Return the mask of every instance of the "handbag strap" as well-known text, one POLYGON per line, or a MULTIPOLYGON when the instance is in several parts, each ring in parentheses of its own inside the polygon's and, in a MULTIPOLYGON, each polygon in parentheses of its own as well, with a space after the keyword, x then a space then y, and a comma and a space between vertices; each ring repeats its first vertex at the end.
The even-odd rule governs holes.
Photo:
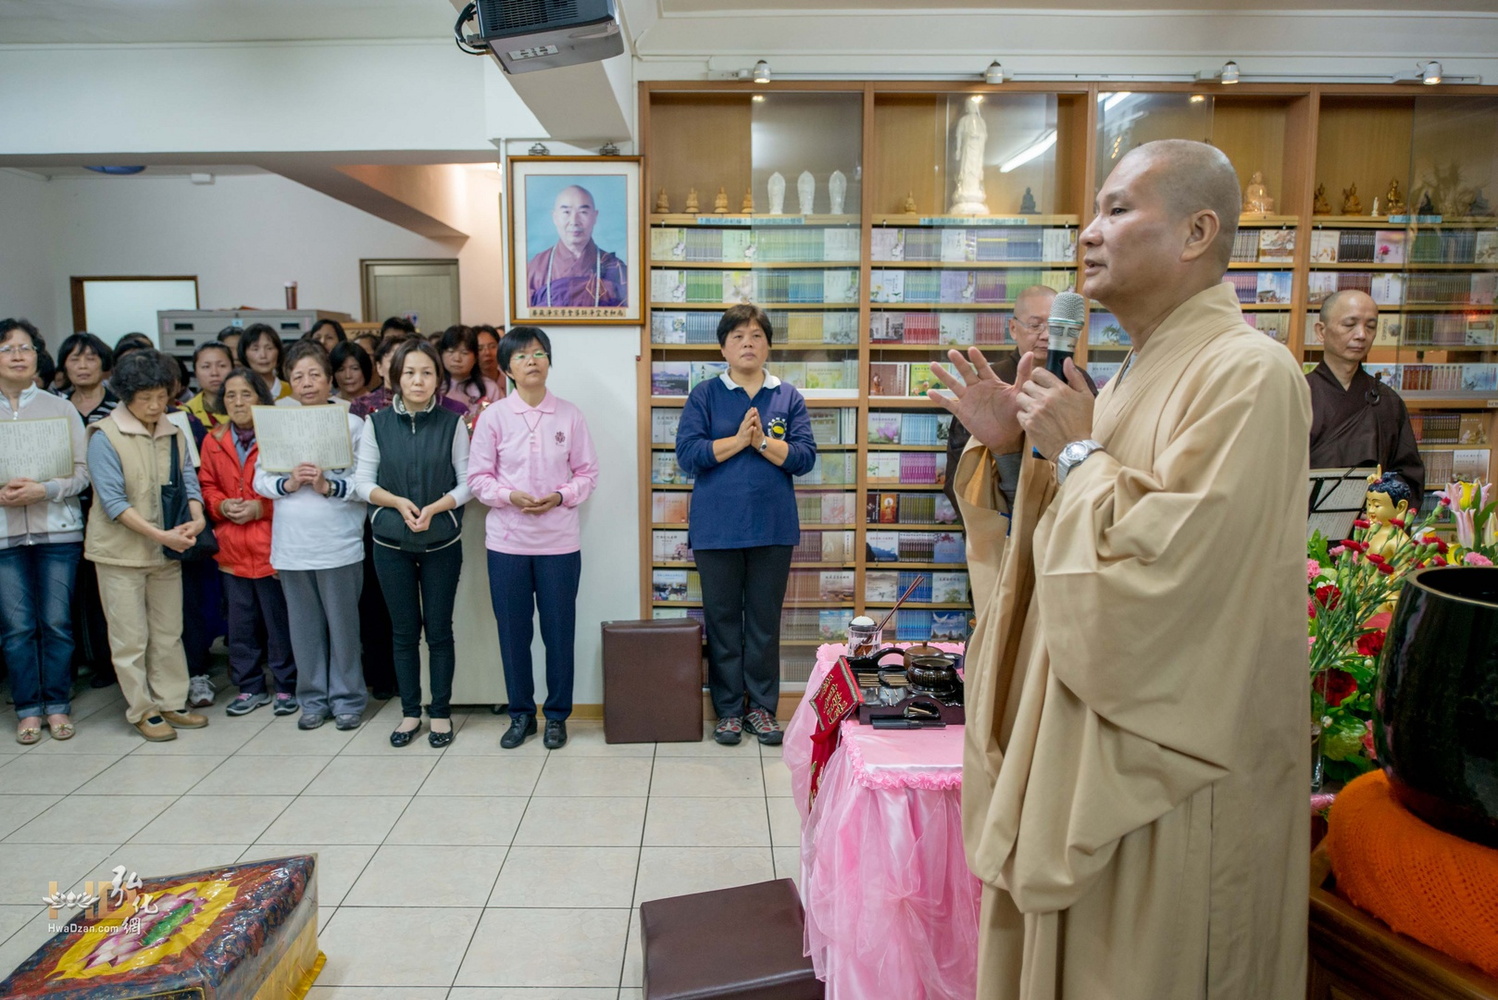
POLYGON ((170 468, 168 485, 179 488, 183 485, 180 463, 178 439, 182 432, 173 425, 176 432, 173 436, 171 442, 170 468))

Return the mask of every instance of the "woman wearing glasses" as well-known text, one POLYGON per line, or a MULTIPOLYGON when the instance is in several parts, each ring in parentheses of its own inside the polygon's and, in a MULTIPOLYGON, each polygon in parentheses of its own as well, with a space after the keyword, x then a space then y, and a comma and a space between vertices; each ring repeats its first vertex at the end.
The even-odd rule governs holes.
POLYGON ((575 607, 581 570, 579 506, 593 491, 597 476, 597 458, 583 415, 576 406, 551 394, 546 387, 552 355, 548 334, 536 326, 512 327, 499 344, 498 363, 513 388, 504 398, 484 409, 474 429, 467 479, 474 496, 491 508, 486 520, 489 578, 512 720, 500 743, 505 750, 520 746, 537 729, 531 650, 533 617, 538 609, 546 652, 545 747, 556 750, 567 741, 565 722, 572 709, 575 607))

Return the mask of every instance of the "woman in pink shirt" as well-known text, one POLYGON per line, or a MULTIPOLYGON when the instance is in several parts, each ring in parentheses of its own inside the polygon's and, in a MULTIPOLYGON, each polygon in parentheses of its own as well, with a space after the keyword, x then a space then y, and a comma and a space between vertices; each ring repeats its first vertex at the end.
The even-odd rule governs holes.
POLYGON ((539 327, 513 327, 500 342, 497 361, 514 389, 481 412, 474 428, 467 479, 474 496, 491 508, 485 520, 489 578, 512 720, 500 743, 504 749, 515 749, 537 730, 531 650, 533 618, 538 608, 546 653, 545 747, 556 750, 567 741, 565 722, 573 707, 575 609, 581 566, 578 506, 592 493, 597 477, 597 457, 581 410, 546 389, 552 354, 549 338, 539 327))

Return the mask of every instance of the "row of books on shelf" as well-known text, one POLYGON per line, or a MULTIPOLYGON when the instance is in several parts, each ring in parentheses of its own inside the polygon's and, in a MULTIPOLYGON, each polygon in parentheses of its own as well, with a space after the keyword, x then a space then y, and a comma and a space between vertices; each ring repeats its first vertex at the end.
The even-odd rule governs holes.
POLYGON ((955 313, 895 311, 871 311, 869 335, 872 343, 928 344, 938 346, 999 345, 1014 344, 1007 334, 1009 314, 1005 312, 967 312, 955 313))
POLYGON ((1075 284, 1075 270, 1043 270, 1017 269, 982 271, 951 269, 875 269, 871 272, 869 301, 875 303, 981 304, 1011 301, 1018 293, 1038 283, 1062 292, 1075 284))
MULTIPOLYGON (((933 373, 930 362, 871 362, 869 366, 869 386, 868 393, 870 397, 924 397, 933 389, 944 389, 943 385, 933 373)), ((956 378, 956 372, 947 366, 948 373, 956 378)))
POLYGON ((996 227, 936 229, 879 227, 872 231, 870 257, 875 262, 1046 262, 1065 263, 1075 260, 1077 232, 1074 228, 996 227))
POLYGON ((951 413, 901 412, 889 412, 875 411, 869 413, 865 440, 872 445, 944 445, 949 437, 952 418, 951 413))
MULTIPOLYGON (((1393 363, 1378 364, 1365 362, 1364 369, 1377 380, 1398 392, 1459 393, 1498 393, 1498 364, 1488 363, 1407 364, 1393 363)), ((1315 365, 1307 363, 1307 370, 1315 365)))
MULTIPOLYGON (((804 362, 769 362, 765 369, 806 393, 817 393, 835 389, 840 396, 857 392, 859 360, 855 357, 836 361, 804 362)), ((651 393, 659 397, 686 396, 702 382, 717 378, 727 370, 727 363, 720 361, 652 361, 651 366, 651 393)))
POLYGON ((1418 305, 1459 305, 1492 306, 1498 293, 1498 272, 1465 272, 1411 273, 1335 271, 1311 271, 1308 276, 1308 299, 1313 306, 1318 306, 1328 296, 1335 292, 1354 289, 1366 292, 1381 306, 1418 305))
POLYGON ((1411 414, 1409 419, 1417 443, 1436 444, 1484 445, 1488 443, 1487 432, 1487 415, 1476 413, 1442 413, 1438 414, 1411 414))
POLYGON ((1236 234, 1231 261, 1238 263, 1293 263, 1295 244, 1295 231, 1287 229, 1257 228, 1240 228, 1236 234))
MULTIPOLYGON (((1492 346, 1498 343, 1498 336, 1495 332, 1495 315, 1491 312, 1472 312, 1449 311, 1437 313, 1408 313, 1388 312, 1379 314, 1373 347, 1443 348, 1492 346)), ((1305 343, 1318 346, 1323 340, 1315 328, 1319 313, 1309 313, 1305 319, 1305 343)))
POLYGON ((872 562, 914 562, 944 564, 965 564, 964 535, 959 531, 879 531, 865 531, 865 557, 872 562))
MULTIPOLYGON (((802 523, 819 524, 854 524, 857 495, 851 492, 798 491, 795 496, 799 519, 802 523)), ((652 492, 652 523, 687 525, 689 518, 691 493, 685 491, 652 492)), ((680 539, 665 539, 657 531, 655 540, 657 551, 678 551, 677 543, 685 544, 685 531, 680 539)))
POLYGON ((869 492, 866 497, 865 521, 870 524, 956 524, 958 519, 957 512, 944 492, 933 492, 915 493, 869 492))
POLYGON ((651 301, 661 303, 733 304, 755 302, 809 304, 828 303, 854 304, 857 300, 859 273, 853 268, 819 270, 815 269, 795 269, 726 270, 657 268, 651 271, 651 301))
MULTIPOLYGON (((966 641, 970 628, 969 613, 962 610, 933 611, 926 609, 900 609, 885 633, 886 641, 917 642, 936 639, 942 641, 966 641)), ((781 615, 780 634, 783 641, 807 643, 819 641, 836 642, 846 641, 848 624, 856 613, 852 608, 822 609, 800 607, 784 607, 781 615)), ((701 608, 669 607, 652 608, 652 617, 657 619, 690 618, 703 622, 704 614, 701 608)))
MULTIPOLYGON (((860 439, 858 412, 855 408, 818 407, 808 410, 808 418, 812 434, 818 445, 857 444, 860 439)), ((682 411, 675 407, 657 407, 651 409, 651 442, 656 445, 675 445, 682 411)))
POLYGON ((723 228, 662 226, 650 229, 651 259, 656 262, 729 263, 752 263, 765 260, 772 263, 835 262, 858 262, 860 253, 860 230, 855 227, 800 227, 776 226, 763 228, 728 226, 723 228))
POLYGON ((1227 282, 1233 286, 1241 304, 1290 304, 1293 273, 1287 270, 1277 271, 1231 271, 1226 276, 1227 282))
POLYGON ((875 484, 937 485, 945 481, 945 453, 914 451, 899 452, 872 451, 867 454, 865 462, 865 476, 867 483, 875 484))
POLYGON ((865 573, 864 599, 867 604, 892 604, 914 583, 916 588, 907 599, 908 603, 969 604, 969 580, 966 571, 892 570, 870 570, 865 573))
MULTIPOLYGON (((910 604, 970 604, 968 573, 961 571, 868 570, 865 575, 864 602, 874 604, 893 604, 914 583, 915 587, 905 601, 910 604)), ((802 604, 817 600, 842 603, 855 600, 855 571, 846 569, 818 571, 792 568, 786 598, 802 604)), ((701 602, 702 596, 699 571, 692 569, 671 569, 657 568, 652 570, 652 600, 656 602, 701 602)), ((796 559, 797 563, 818 561, 811 559, 796 559)))
POLYGON ((1458 480, 1469 482, 1481 479, 1485 481, 1490 479, 1491 449, 1482 449, 1422 450, 1420 456, 1425 467, 1425 482, 1428 490, 1443 489, 1447 483, 1458 480))
POLYGON ((1404 229, 1321 229, 1311 233, 1310 258, 1311 264, 1342 263, 1375 263, 1386 264, 1451 263, 1498 264, 1498 230, 1446 230, 1420 229, 1412 236, 1404 229))
MULTIPOLYGON (((795 311, 771 308, 766 310, 777 346, 816 345, 856 345, 858 315, 856 311, 835 312, 795 311)), ((651 343, 656 344, 698 344, 717 349, 717 331, 720 315, 714 312, 658 310, 651 314, 651 343)))
POLYGON ((798 542, 792 551, 792 563, 847 563, 856 559, 856 534, 851 530, 832 531, 814 530, 802 530, 798 542))

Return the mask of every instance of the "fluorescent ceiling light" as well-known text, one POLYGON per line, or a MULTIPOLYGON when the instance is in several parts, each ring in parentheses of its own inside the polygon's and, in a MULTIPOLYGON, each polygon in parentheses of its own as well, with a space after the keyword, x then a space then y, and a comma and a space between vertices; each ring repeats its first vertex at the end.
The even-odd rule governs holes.
POLYGON ((1008 173, 1034 159, 1053 147, 1058 139, 1057 130, 1051 130, 1046 133, 1036 142, 1020 152, 1000 166, 1000 173, 1008 173))

